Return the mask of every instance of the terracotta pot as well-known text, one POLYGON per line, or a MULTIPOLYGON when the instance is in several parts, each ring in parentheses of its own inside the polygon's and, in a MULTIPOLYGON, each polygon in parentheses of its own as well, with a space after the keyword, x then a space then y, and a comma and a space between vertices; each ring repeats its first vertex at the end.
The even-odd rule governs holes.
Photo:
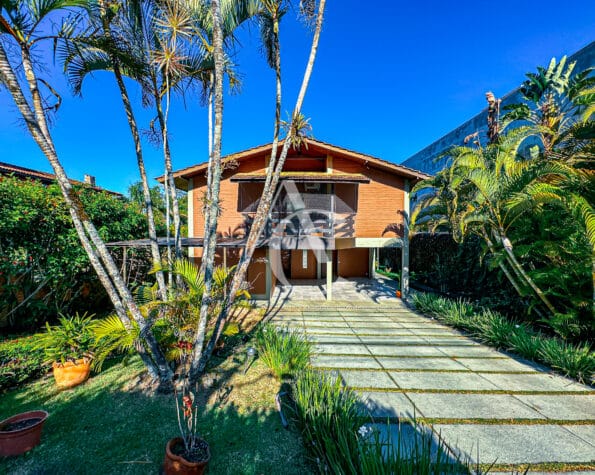
POLYGON ((171 449, 178 443, 183 443, 183 439, 179 437, 169 440, 166 446, 166 451, 164 463, 164 475, 202 475, 204 472, 210 460, 210 452, 207 446, 207 460, 200 462, 190 462, 180 456, 173 453, 171 449))
POLYGON ((401 298, 402 295, 400 290, 396 290, 396 296, 397 298, 401 298))
POLYGON ((90 372, 90 362, 87 358, 74 361, 76 362, 68 361, 64 363, 58 362, 54 362, 52 366, 53 368, 53 374, 58 388, 65 389, 74 387, 82 383, 88 379, 90 372))
POLYGON ((0 456, 10 456, 19 455, 31 449, 40 443, 41 431, 48 414, 46 411, 38 410, 40 411, 30 411, 13 416, 0 422, 0 428, 9 423, 14 423, 30 419, 41 419, 33 425, 20 429, 8 431, 0 430, 0 456))

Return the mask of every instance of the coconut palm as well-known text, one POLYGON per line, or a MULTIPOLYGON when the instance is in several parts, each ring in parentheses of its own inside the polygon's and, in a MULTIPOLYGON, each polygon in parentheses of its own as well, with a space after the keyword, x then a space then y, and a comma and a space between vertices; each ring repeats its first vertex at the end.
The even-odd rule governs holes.
POLYGON ((57 94, 48 81, 37 76, 41 66, 36 62, 35 50, 45 40, 57 41, 67 32, 71 32, 74 24, 71 18, 64 18, 61 32, 53 34, 47 23, 49 16, 64 15, 65 11, 71 11, 73 15, 82 15, 82 7, 88 7, 87 2, 68 0, 49 0, 42 2, 30 0, 22 2, 0 1, 0 82, 5 86, 12 98, 31 135, 52 166, 72 219, 78 236, 121 321, 128 327, 132 326, 131 318, 142 330, 145 344, 139 352, 151 375, 166 385, 171 381, 172 373, 164 358, 148 325, 135 303, 106 247, 75 193, 60 161, 50 132, 48 116, 49 109, 55 108, 58 102, 48 108, 47 98, 42 94, 42 89, 49 91, 50 97, 56 98, 57 94), (20 83, 14 63, 21 64, 25 73, 25 84, 20 83), (4 45, 14 45, 15 57, 11 59, 4 45), (26 94, 25 87, 29 90, 26 94))

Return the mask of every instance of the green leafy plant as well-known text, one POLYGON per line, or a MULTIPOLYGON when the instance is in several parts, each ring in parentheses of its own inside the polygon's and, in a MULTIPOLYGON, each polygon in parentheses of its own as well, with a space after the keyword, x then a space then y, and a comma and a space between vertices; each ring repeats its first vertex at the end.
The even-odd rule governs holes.
POLYGON ((508 319, 504 316, 492 310, 474 306, 470 303, 460 300, 454 301, 428 293, 422 294, 418 293, 413 296, 414 305, 418 311, 428 314, 447 324, 470 332, 477 337, 488 344, 515 352, 526 358, 547 364, 564 375, 574 378, 581 382, 593 384, 595 372, 595 355, 587 343, 576 345, 535 332, 524 324, 518 324, 508 319))
POLYGON ((280 330, 270 324, 262 326, 257 332, 256 337, 256 344, 259 354, 260 359, 271 369, 277 378, 281 379, 286 376, 292 375, 308 366, 310 361, 311 346, 302 333, 288 329, 280 330))
POLYGON ((43 350, 35 347, 35 336, 23 336, 17 338, 5 340, 0 342, 0 391, 17 386, 44 373, 47 368, 43 365, 44 357, 43 350))
POLYGON ((595 355, 588 344, 584 344, 579 346, 573 346, 567 343, 557 339, 542 339, 538 353, 542 361, 566 375, 587 383, 593 383, 595 372, 595 355))
POLYGON ((51 326, 46 322, 46 332, 36 335, 36 342, 35 346, 44 350, 46 362, 59 362, 74 361, 85 358, 90 360, 94 357, 95 340, 92 328, 92 319, 94 315, 89 315, 86 313, 80 316, 77 312, 74 316, 70 317, 59 315, 59 324, 51 326))
POLYGON ((432 429, 414 421, 412 425, 399 425, 395 438, 391 435, 392 429, 390 422, 376 424, 365 409, 364 403, 353 390, 343 387, 341 379, 309 368, 299 374, 293 386, 293 396, 296 414, 308 449, 316 460, 321 473, 345 474, 433 474, 470 473, 469 464, 458 457, 452 457, 442 439, 434 435, 432 429))

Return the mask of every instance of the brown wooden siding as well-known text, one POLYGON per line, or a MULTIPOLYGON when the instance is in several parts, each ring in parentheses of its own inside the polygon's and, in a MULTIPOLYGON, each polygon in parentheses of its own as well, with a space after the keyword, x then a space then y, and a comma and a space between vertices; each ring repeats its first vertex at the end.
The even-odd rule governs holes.
POLYGON ((337 275, 340 277, 368 277, 369 273, 369 250, 366 248, 355 248, 351 249, 342 249, 338 250, 337 268, 337 275))
POLYGON ((307 269, 303 268, 303 250, 291 250, 291 279, 315 279, 317 276, 317 268, 315 254, 311 251, 307 250, 307 269))
POLYGON ((347 159, 334 157, 333 162, 333 170, 346 173, 360 173, 370 178, 370 184, 358 184, 358 200, 354 226, 354 237, 387 237, 402 236, 402 228, 403 218, 399 213, 404 207, 404 182, 402 178, 371 167, 367 168, 362 164, 347 159))

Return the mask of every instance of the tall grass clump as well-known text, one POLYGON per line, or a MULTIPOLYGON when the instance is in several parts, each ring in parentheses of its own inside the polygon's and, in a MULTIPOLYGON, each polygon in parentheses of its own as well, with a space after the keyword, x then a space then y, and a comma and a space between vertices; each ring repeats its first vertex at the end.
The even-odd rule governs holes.
POLYGON ((309 369, 299 374, 293 387, 293 396, 297 417, 300 423, 307 448, 311 452, 323 471, 340 474, 347 473, 356 473, 359 466, 358 457, 359 452, 358 437, 358 431, 368 419, 362 409, 363 405, 356 394, 351 389, 343 388, 340 378, 332 378, 317 370, 309 369))
POLYGON ((557 339, 542 339, 540 343, 538 354, 542 361, 566 375, 581 381, 592 384, 594 383, 595 369, 595 355, 589 345, 585 344, 578 346, 573 346, 567 343, 557 339))
POLYGON ((375 423, 364 409, 363 401, 350 389, 343 387, 340 378, 333 378, 319 371, 310 369, 299 374, 294 384, 293 393, 296 414, 308 449, 317 463, 321 473, 344 474, 409 474, 414 475, 464 473, 470 473, 469 464, 461 463, 458 458, 452 458, 442 440, 435 437, 431 429, 418 423, 399 425, 395 440, 391 434, 391 423, 375 423))
POLYGON ((478 307, 467 301, 461 300, 453 300, 427 293, 423 294, 418 293, 413 296, 413 300, 416 310, 454 327, 467 331, 485 343, 495 347, 512 351, 528 359, 546 364, 550 366, 562 374, 588 384, 593 384, 595 380, 595 356, 589 344, 574 345, 554 337, 549 337, 528 327, 524 324, 518 324, 502 315, 489 309, 478 307))
POLYGON ((278 379, 294 375, 308 366, 310 361, 311 346, 302 333, 294 330, 284 329, 278 329, 274 326, 269 324, 261 327, 256 334, 256 345, 260 358, 272 371, 278 379))

